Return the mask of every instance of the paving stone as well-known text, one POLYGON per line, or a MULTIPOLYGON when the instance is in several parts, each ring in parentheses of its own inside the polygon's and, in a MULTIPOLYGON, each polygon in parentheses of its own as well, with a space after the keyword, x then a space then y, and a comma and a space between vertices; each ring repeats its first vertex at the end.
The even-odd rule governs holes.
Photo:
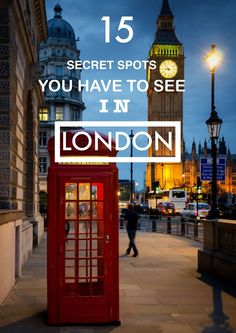
MULTIPOLYGON (((159 323, 159 328, 160 328, 162 333, 196 333, 193 328, 186 324, 170 323, 161 323, 160 325, 159 323)), ((216 331, 215 333, 217 333, 216 331)))
POLYGON ((97 327, 89 326, 46 326, 45 313, 47 305, 46 282, 46 239, 42 242, 25 265, 22 275, 4 303, 0 307, 0 333, 19 333, 23 332, 42 333, 183 333, 236 333, 236 291, 229 288, 226 292, 215 279, 209 278, 209 281, 204 281, 196 271, 197 263, 197 252, 201 244, 197 242, 164 234, 138 232, 137 239, 137 245, 141 254, 136 258, 124 255, 128 241, 126 232, 121 231, 120 236, 120 312, 121 326, 116 327, 102 326, 97 327))

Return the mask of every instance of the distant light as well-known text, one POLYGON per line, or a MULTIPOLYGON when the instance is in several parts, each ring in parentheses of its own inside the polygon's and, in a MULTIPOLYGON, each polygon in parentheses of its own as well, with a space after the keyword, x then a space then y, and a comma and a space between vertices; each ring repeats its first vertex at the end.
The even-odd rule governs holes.
POLYGON ((206 56, 206 60, 209 65, 211 72, 214 72, 217 66, 218 66, 222 59, 222 54, 216 50, 216 45, 214 44, 213 43, 211 52, 206 56))

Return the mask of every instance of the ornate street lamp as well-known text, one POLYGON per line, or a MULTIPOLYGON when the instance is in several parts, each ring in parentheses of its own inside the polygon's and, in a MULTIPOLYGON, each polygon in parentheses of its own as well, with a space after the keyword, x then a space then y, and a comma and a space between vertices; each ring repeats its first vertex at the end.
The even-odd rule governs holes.
POLYGON ((210 53, 206 59, 209 65, 211 73, 212 80, 211 81, 212 86, 211 91, 211 113, 210 117, 206 122, 208 129, 211 142, 212 167, 212 198, 211 209, 208 215, 207 219, 214 219, 218 217, 217 204, 217 145, 216 143, 219 137, 220 133, 221 126, 223 122, 218 116, 215 106, 215 99, 214 101, 215 93, 215 70, 221 59, 221 55, 216 51, 216 45, 212 45, 212 49, 210 53))
MULTIPOLYGON (((134 192, 133 179, 133 162, 131 162, 130 167, 130 203, 134 202, 133 201, 134 192)), ((133 156, 133 136, 134 138, 133 130, 131 130, 131 132, 129 136, 130 138, 131 149, 130 154, 131 159, 133 156)))
POLYGON ((211 139, 216 140, 219 138, 221 126, 223 122, 222 119, 219 118, 217 112, 214 110, 211 114, 210 118, 206 121, 207 127, 208 127, 209 135, 211 139))

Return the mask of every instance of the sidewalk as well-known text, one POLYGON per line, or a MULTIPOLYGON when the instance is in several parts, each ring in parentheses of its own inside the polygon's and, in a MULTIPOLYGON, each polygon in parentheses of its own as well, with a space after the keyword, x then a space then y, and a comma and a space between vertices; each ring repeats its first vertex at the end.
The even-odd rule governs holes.
POLYGON ((46 309, 46 239, 41 243, 25 266, 23 272, 23 276, 18 282, 0 309, 0 332, 23 333, 100 333, 189 333, 236 333, 236 291, 229 288, 212 279, 204 279, 196 272, 197 262, 197 251, 201 243, 174 236, 155 233, 138 233, 137 240, 140 256, 136 258, 128 257, 124 255, 127 244, 127 237, 125 231, 120 231, 120 310, 122 325, 118 327, 88 327, 70 326, 50 327, 46 325, 45 313, 46 309))

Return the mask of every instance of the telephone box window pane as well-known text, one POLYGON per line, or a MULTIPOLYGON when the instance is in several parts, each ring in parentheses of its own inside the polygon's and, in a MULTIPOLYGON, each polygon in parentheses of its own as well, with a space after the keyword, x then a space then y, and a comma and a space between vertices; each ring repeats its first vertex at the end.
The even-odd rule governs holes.
POLYGON ((89 219, 90 217, 90 202, 79 202, 79 219, 89 219))
POLYGON ((94 242, 97 242, 93 244, 92 251, 92 257, 103 256, 103 245, 104 243, 103 238, 98 238, 97 240, 93 239, 94 242))
MULTIPOLYGON (((65 262, 65 278, 75 278, 75 260, 71 259, 66 259, 65 262)), ((69 281, 73 281, 73 282, 75 281, 71 280, 69 281)))
POLYGON ((97 200, 98 193, 97 192, 97 186, 93 185, 92 186, 92 200, 97 200))
POLYGON ((97 259, 93 259, 92 262, 92 277, 97 277, 98 275, 98 274, 97 259))
POLYGON ((85 277, 89 278, 90 276, 90 259, 86 259, 88 260, 79 260, 79 278, 85 278, 85 277))
POLYGON ((103 277, 104 275, 104 263, 103 259, 92 259, 92 277, 103 277))
POLYGON ((96 218, 100 219, 103 218, 103 202, 92 202, 92 218, 96 218))
POLYGON ((86 258, 90 257, 90 240, 79 240, 78 249, 79 253, 78 251, 78 257, 81 258, 86 258))
POLYGON ((98 235, 98 225, 97 221, 92 221, 92 237, 97 237, 98 235))
POLYGON ((90 200, 90 183, 82 183, 80 184, 79 185, 79 200, 90 200))
POLYGON ((103 183, 92 183, 92 200, 102 200, 104 199, 103 188, 103 183))
POLYGON ((74 252, 76 248, 76 243, 74 239, 68 239, 66 243, 66 257, 71 257, 73 253, 73 258, 74 256, 75 258, 74 252), (71 254, 70 252, 71 250, 71 254))
POLYGON ((79 259, 79 267, 85 267, 86 265, 87 260, 85 259, 79 259))
POLYGON ((79 221, 78 227, 79 225, 79 231, 78 236, 81 240, 81 238, 83 239, 89 237, 89 235, 88 230, 90 221, 79 221))
POLYGON ((75 240, 68 239, 65 244, 65 259, 75 259, 76 257, 76 246, 75 248, 76 243, 75 240))
POLYGON ((66 221, 65 225, 65 229, 66 239, 68 235, 70 230, 70 225, 69 221, 66 221))
POLYGON ((99 238, 103 237, 103 220, 99 220, 95 221, 92 221, 92 233, 91 237, 94 238, 99 238))
POLYGON ((77 200, 77 184, 73 183, 66 183, 65 188, 65 196, 66 200, 77 200))
POLYGON ((94 249, 98 248, 98 241, 93 239, 92 242, 92 249, 93 249, 96 248, 94 249))
POLYGON ((76 219, 77 215, 77 209, 76 202, 66 202, 65 205, 65 215, 66 219, 76 219))
POLYGON ((70 239, 70 236, 73 236, 74 237, 76 233, 76 221, 68 221, 67 219, 65 228, 66 234, 70 239))
POLYGON ((98 252, 96 248, 95 251, 93 248, 92 253, 92 257, 97 257, 98 256, 98 252))
POLYGON ((93 240, 92 247, 91 255, 93 258, 96 257, 102 257, 103 255, 103 247, 104 243, 103 238, 101 238, 99 239, 93 240))

